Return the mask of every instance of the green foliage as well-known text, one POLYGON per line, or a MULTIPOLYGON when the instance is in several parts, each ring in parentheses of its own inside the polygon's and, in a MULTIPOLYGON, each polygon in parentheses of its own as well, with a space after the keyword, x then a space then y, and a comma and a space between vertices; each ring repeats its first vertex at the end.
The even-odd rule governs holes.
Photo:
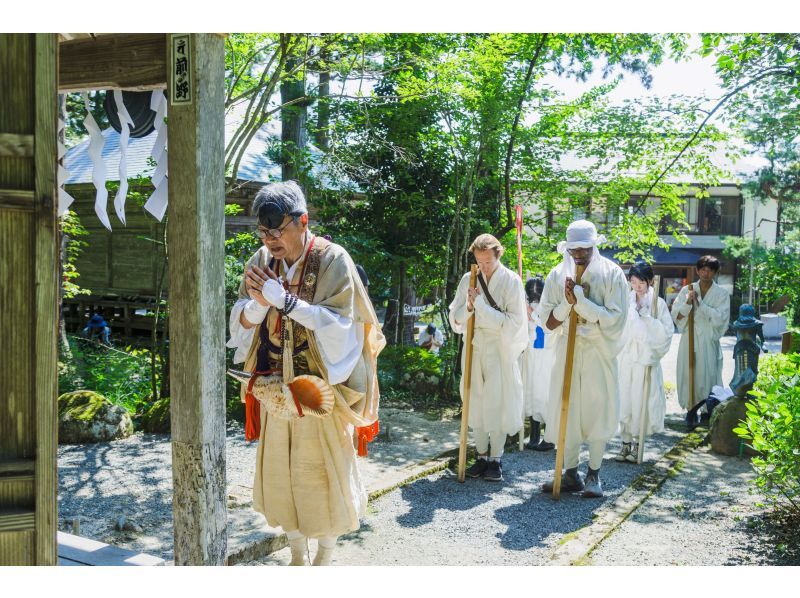
MULTIPOLYGON (((127 347, 124 351, 102 346, 96 343, 77 337, 69 336, 70 352, 68 361, 59 361, 58 393, 64 393, 81 390, 90 390, 101 394, 112 403, 123 407, 133 414, 143 410, 151 399, 150 372, 150 352, 146 349, 127 347)), ((157 355, 156 360, 159 376, 162 367, 161 356, 157 355)))
POLYGON ((75 263, 82 250, 88 244, 80 238, 89 234, 81 224, 76 213, 70 210, 59 221, 61 232, 66 238, 65 251, 62 257, 62 297, 67 298, 72 298, 78 295, 91 293, 88 289, 83 289, 77 284, 77 280, 80 275, 77 270, 75 263))
POLYGON ((800 353, 787 354, 775 354, 761 360, 758 377, 754 389, 749 393, 754 398, 747 403, 747 416, 745 421, 733 431, 750 442, 751 446, 760 454, 752 459, 752 464, 758 475, 756 483, 760 490, 780 508, 788 508, 800 514, 800 353))
MULTIPOLYGON (((225 292, 226 314, 230 314, 233 306, 238 298, 238 292, 244 271, 244 265, 261 245, 261 241, 252 233, 238 233, 225 240, 225 292)), ((239 390, 240 384, 226 375, 226 410, 228 418, 244 421, 244 410, 240 402, 239 390)), ((231 368, 234 349, 226 349, 226 366, 231 368)))
POLYGON ((800 325, 800 271, 797 266, 800 253, 800 231, 795 231, 772 247, 767 246, 758 240, 754 247, 752 240, 741 237, 728 237, 724 239, 726 256, 736 260, 743 266, 743 275, 739 277, 738 284, 740 290, 745 291, 749 288, 749 273, 752 268, 754 290, 760 294, 763 301, 771 303, 785 296, 789 297, 787 312, 789 319, 795 326, 800 325))
POLYGON ((441 357, 425 349, 415 346, 394 345, 385 347, 378 359, 378 375, 381 393, 391 395, 393 391, 412 391, 417 397, 434 396, 437 392, 442 379, 443 367, 441 357))

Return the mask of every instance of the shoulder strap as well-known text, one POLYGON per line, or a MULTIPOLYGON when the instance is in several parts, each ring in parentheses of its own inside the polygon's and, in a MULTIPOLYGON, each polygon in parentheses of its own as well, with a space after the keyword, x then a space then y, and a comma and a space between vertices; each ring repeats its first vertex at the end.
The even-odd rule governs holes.
POLYGON ((477 277, 487 301, 488 301, 491 307, 498 311, 502 311, 496 303, 489 291, 488 287, 483 278, 482 273, 479 273, 477 277))

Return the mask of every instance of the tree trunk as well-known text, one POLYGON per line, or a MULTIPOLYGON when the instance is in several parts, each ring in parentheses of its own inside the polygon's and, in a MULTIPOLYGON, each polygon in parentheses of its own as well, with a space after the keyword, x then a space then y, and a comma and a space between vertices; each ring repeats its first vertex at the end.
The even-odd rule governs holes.
MULTIPOLYGON (((299 180, 302 175, 302 153, 306 145, 307 102, 291 103, 305 96, 305 71, 301 70, 303 74, 281 83, 281 101, 284 106, 281 110, 281 129, 282 151, 281 167, 283 180, 299 180)), ((285 70, 290 72, 298 66, 300 59, 296 57, 290 57, 286 63, 285 70)))
POLYGON ((319 74, 319 89, 318 93, 319 97, 317 107, 317 129, 315 135, 315 142, 317 147, 322 151, 327 152, 330 146, 329 133, 328 129, 330 124, 330 107, 329 103, 330 81, 330 72, 322 70, 319 74))

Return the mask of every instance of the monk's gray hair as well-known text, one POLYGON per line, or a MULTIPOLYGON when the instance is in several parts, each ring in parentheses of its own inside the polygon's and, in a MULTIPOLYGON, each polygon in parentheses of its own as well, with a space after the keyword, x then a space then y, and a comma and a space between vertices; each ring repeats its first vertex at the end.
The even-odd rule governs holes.
POLYGON ((297 216, 307 213, 307 205, 305 196, 301 188, 295 180, 271 183, 264 186, 258 191, 253 201, 251 214, 257 215, 261 206, 267 203, 276 203, 283 213, 288 215, 297 216))

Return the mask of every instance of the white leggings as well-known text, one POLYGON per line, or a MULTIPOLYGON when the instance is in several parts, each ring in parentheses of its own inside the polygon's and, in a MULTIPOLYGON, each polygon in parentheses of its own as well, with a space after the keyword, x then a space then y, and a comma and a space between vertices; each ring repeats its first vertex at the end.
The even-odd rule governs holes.
MULTIPOLYGON (((594 470, 598 470, 601 466, 607 442, 606 440, 588 442, 590 456, 589 467, 594 470)), ((577 443, 567 444, 565 448, 565 457, 564 461, 566 469, 576 468, 579 463, 580 450, 582 442, 577 443)))
MULTIPOLYGON (((338 536, 319 537, 318 540, 319 546, 327 548, 331 548, 335 547, 338 536)), ((303 534, 297 530, 291 530, 293 531, 286 532, 288 540, 298 540, 304 538, 303 534)))
POLYGON ((489 457, 495 459, 501 458, 504 452, 504 447, 507 435, 500 432, 493 432, 485 431, 479 427, 473 430, 476 448, 476 452, 480 455, 485 454, 489 449, 491 439, 491 450, 489 457))

